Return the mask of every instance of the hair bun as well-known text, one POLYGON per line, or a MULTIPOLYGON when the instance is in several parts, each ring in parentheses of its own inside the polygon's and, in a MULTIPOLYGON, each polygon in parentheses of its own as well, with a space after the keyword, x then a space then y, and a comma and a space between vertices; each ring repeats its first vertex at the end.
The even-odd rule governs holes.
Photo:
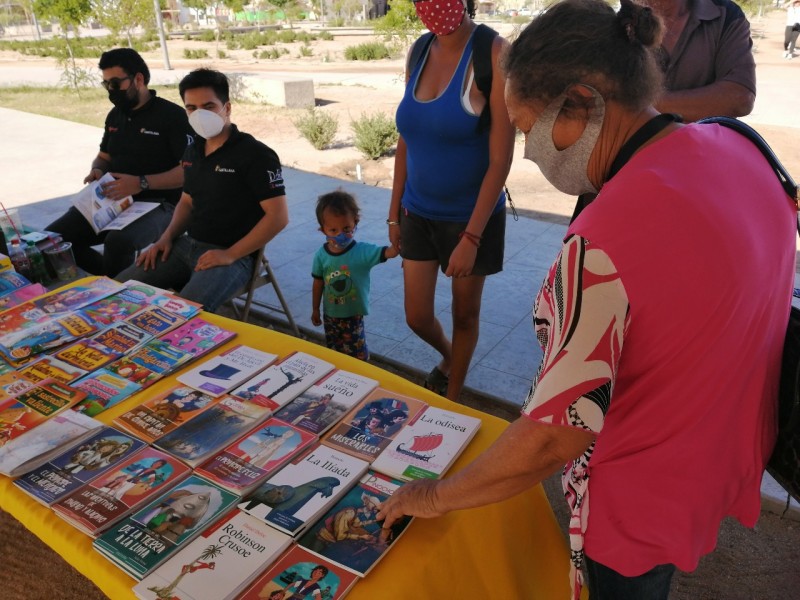
POLYGON ((635 3, 630 0, 620 0, 620 9, 617 15, 618 22, 624 34, 630 42, 637 42, 646 47, 651 47, 660 43, 663 32, 663 27, 661 21, 650 8, 635 3))

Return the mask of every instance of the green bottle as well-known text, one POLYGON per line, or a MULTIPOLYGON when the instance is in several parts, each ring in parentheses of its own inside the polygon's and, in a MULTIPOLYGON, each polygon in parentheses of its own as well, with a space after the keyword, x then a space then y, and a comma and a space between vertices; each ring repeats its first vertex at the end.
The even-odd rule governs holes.
POLYGON ((28 239, 25 253, 30 262, 31 268, 31 274, 34 281, 42 284, 43 285, 48 285, 50 281, 49 275, 44 261, 44 257, 33 241, 29 240, 28 239))

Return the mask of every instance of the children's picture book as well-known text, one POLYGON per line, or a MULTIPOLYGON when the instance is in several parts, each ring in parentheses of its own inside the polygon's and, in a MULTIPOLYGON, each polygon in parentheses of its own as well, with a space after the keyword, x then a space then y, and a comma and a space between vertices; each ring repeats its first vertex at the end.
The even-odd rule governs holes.
POLYGON ((373 469, 393 477, 404 480, 424 478, 439 478, 445 473, 470 442, 482 424, 480 419, 435 407, 429 406, 401 431, 379 455, 372 464, 373 469))
POLYGON ((90 337, 93 341, 121 354, 126 354, 135 348, 151 339, 153 335, 129 323, 123 322, 118 322, 109 326, 90 337))
POLYGON ((238 345, 202 363, 193 369, 179 376, 177 381, 211 395, 216 396, 224 394, 246 381, 276 361, 277 355, 242 345, 238 345))
MULTIPOLYGON (((24 328, 6 333, 0 337, 0 352, 11 364, 29 358, 96 332, 99 327, 80 311, 76 311, 43 321, 24 328)), ((11 310, 0 314, 0 319, 7 313, 11 310)))
POLYGON ((186 319, 159 307, 150 305, 145 307, 138 312, 127 318, 125 322, 129 323, 145 331, 154 336, 158 336, 182 324, 186 319))
POLYGON ((142 389, 148 387, 163 377, 161 373, 154 371, 139 364, 127 356, 124 356, 110 363, 105 367, 108 371, 126 379, 141 386, 142 389))
POLYGON ((32 283, 22 275, 14 271, 2 271, 0 274, 0 296, 4 296, 9 293, 29 285, 32 283))
POLYGON ((301 546, 294 545, 271 566, 255 580, 237 600, 269 600, 307 598, 311 600, 323 599, 328 600, 341 600, 359 580, 359 577, 335 564, 310 553, 301 546))
POLYGON ((397 520, 386 530, 376 518, 380 504, 393 494, 403 483, 369 470, 356 485, 349 491, 300 537, 298 543, 312 553, 330 561, 363 578, 387 552, 406 529, 412 518, 406 516, 397 520))
POLYGON ((85 313, 101 326, 107 326, 126 319, 146 306, 147 302, 145 298, 138 294, 127 288, 124 288, 118 292, 97 301, 89 305, 84 308, 85 313))
POLYGON ((371 462, 385 449, 407 423, 415 419, 418 413, 426 408, 427 404, 418 399, 381 388, 377 388, 357 405, 335 426, 322 438, 323 443, 371 462))
POLYGON ((167 342, 172 346, 191 353, 196 358, 206 354, 215 348, 234 338, 237 333, 213 324, 199 317, 195 317, 177 328, 161 336, 162 340, 167 342))
POLYGON ((62 451, 65 446, 88 438, 96 431, 102 427, 101 423, 87 416, 67 411, 53 416, 25 435, 14 439, 0 447, 0 473, 14 477, 38 467, 62 451))
POLYGON ((279 557, 291 543, 291 538, 261 523, 234 509, 205 530, 189 544, 136 585, 133 589, 134 595, 143 600, 160 600, 166 598, 179 598, 183 600, 232 600, 262 571, 279 557))
POLYGON ((32 300, 7 309, 0 312, 0 335, 18 332, 33 326, 50 320, 50 315, 37 307, 32 300))
POLYGON ((87 371, 60 360, 54 356, 44 355, 38 360, 20 368, 19 373, 32 382, 39 382, 46 379, 54 379, 63 383, 69 384, 77 379, 86 375, 87 371))
POLYGON ((367 462, 323 445, 316 444, 257 487, 238 508, 293 536, 298 535, 341 497, 365 474, 369 467, 367 462))
POLYGON ((239 495, 245 494, 284 465, 294 456, 316 441, 315 436, 276 419, 272 418, 265 421, 262 425, 226 447, 196 469, 197 473, 239 495))
POLYGON ((165 309, 171 313, 179 316, 183 319, 190 319, 199 313, 202 309, 202 305, 183 298, 169 292, 164 292, 156 296, 151 299, 150 304, 165 309))
POLYGON ((187 422, 207 408, 220 401, 221 397, 216 398, 198 391, 186 386, 177 386, 160 395, 149 399, 133 409, 114 419, 114 424, 132 433, 150 444, 177 427, 187 422))
POLYGON ((154 299, 160 295, 169 293, 165 289, 161 288, 135 280, 127 280, 123 285, 127 294, 137 302, 143 306, 151 304, 154 299))
POLYGON ((271 414, 269 407, 255 401, 246 401, 226 395, 222 400, 206 409, 194 418, 159 438, 154 445, 179 458, 194 468, 202 463, 236 439, 255 428, 271 414))
POLYGON ((317 384, 311 387, 278 411, 275 416, 280 419, 317 435, 322 435, 368 394, 377 387, 378 381, 359 375, 337 369, 317 384))
POLYGON ((59 360, 88 372, 101 368, 120 358, 124 353, 115 350, 91 338, 87 338, 76 342, 54 352, 53 355, 59 360))
POLYGON ((140 390, 142 386, 131 382, 105 369, 100 369, 74 382, 72 386, 87 393, 86 398, 73 407, 74 411, 81 412, 92 417, 117 404, 140 390))
POLYGON ((178 369, 192 358, 192 354, 173 347, 169 344, 159 339, 155 338, 150 340, 127 355, 126 358, 132 362, 162 376, 165 376, 178 369))
POLYGON ((193 475, 108 530, 94 542, 95 549, 139 581, 183 547, 189 544, 204 529, 236 504, 237 496, 197 476, 193 475))
POLYGON ((146 504, 190 475, 191 470, 179 461, 153 448, 146 447, 118 463, 114 468, 106 471, 103 475, 75 489, 52 504, 53 510, 71 524, 93 537, 119 520, 146 504))
POLYGON ((33 301, 34 306, 51 315, 69 313, 87 306, 122 289, 123 285, 107 277, 96 277, 87 282, 59 289, 50 294, 33 301))
POLYGON ((118 431, 113 428, 106 426, 86 440, 73 444, 69 448, 42 465, 15 480, 15 485, 41 503, 49 506, 83 485, 101 476, 123 460, 129 458, 145 446, 143 442, 130 435, 118 431))
POLYGON ((49 290, 39 283, 33 283, 19 288, 0 296, 0 311, 9 309, 34 299, 44 294, 49 290))
POLYGON ((13 370, 0 375, 0 402, 3 402, 35 387, 37 381, 32 378, 27 377, 24 373, 13 370))
POLYGON ((235 390, 232 395, 246 400, 255 399, 266 403, 275 411, 287 404, 317 382, 334 369, 334 365, 312 355, 300 352, 293 352, 277 364, 270 367, 259 375, 235 390))

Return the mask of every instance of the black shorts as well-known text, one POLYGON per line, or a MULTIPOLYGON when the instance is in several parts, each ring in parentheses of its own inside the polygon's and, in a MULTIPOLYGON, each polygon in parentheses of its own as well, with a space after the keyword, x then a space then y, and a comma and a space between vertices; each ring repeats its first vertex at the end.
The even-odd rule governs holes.
MULTIPOLYGON (((447 269, 450 257, 459 241, 459 234, 467 227, 467 222, 456 222, 432 220, 401 210, 400 222, 401 236, 401 257, 408 260, 419 261, 438 261, 443 273, 447 269)), ((485 227, 472 271, 472 275, 485 276, 501 272, 503 267, 506 214, 505 208, 497 211, 490 217, 485 227)))

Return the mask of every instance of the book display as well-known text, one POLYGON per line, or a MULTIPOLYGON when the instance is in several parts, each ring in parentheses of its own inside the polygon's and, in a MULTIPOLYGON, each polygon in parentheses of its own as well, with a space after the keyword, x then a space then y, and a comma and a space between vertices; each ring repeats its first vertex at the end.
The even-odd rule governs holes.
POLYGON ((212 324, 198 316, 188 321, 179 327, 161 336, 162 340, 167 342, 174 347, 191 353, 196 359, 210 352, 217 347, 227 342, 235 337, 237 333, 212 324))
POLYGON ((154 336, 158 336, 182 324, 186 319, 170 312, 157 306, 150 305, 144 308, 127 318, 126 322, 139 328, 154 336))
POLYGON ((105 410, 117 404, 140 390, 141 386, 125 379, 105 369, 99 369, 76 381, 71 385, 87 394, 86 398, 76 405, 73 410, 82 412, 88 416, 95 416, 105 410))
POLYGON ((70 364, 60 360, 52 356, 45 355, 37 361, 27 364, 18 371, 20 375, 33 382, 39 382, 46 379, 54 379, 63 383, 68 384, 85 375, 87 372, 70 364))
POLYGON ((56 381, 46 380, 0 403, 0 447, 28 433, 49 418, 75 405, 85 398, 86 393, 56 381))
POLYGON ((193 369, 179 376, 178 381, 205 393, 215 396, 219 396, 230 391, 266 368, 276 360, 278 355, 238 345, 217 356, 205 361, 193 369))

